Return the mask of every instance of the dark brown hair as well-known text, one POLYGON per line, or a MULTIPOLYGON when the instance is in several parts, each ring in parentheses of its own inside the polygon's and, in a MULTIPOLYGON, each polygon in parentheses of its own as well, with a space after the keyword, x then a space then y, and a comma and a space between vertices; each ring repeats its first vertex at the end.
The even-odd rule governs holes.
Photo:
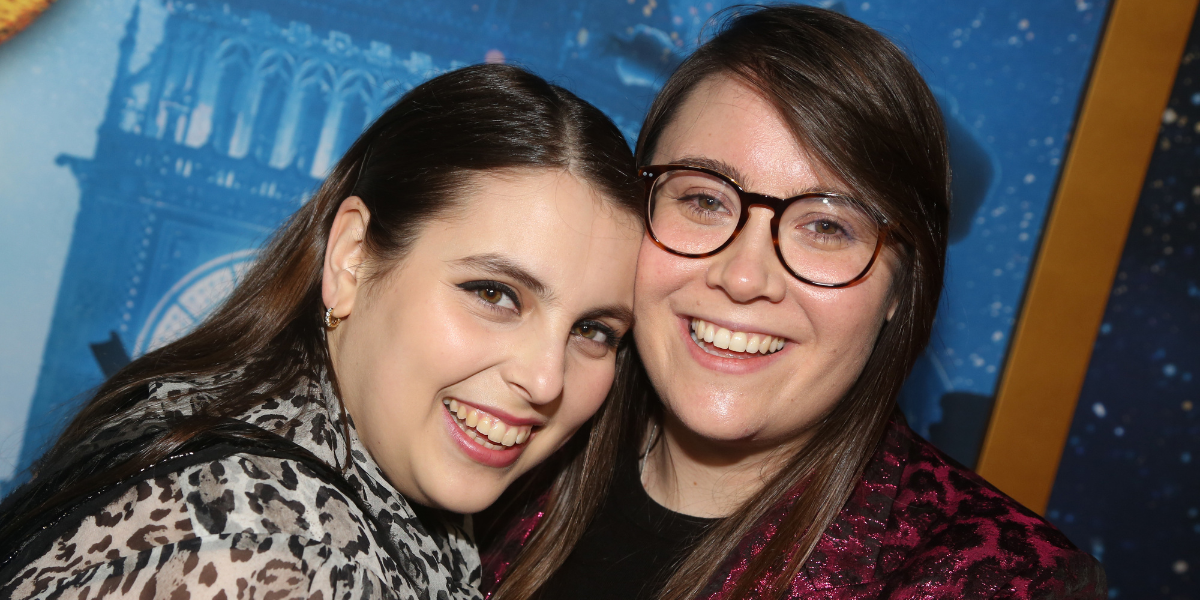
MULTIPOLYGON (((649 109, 636 149, 638 165, 649 164, 659 140, 677 112, 700 83, 715 76, 731 76, 757 92, 778 111, 808 154, 890 224, 889 244, 899 263, 890 291, 898 307, 876 340, 874 350, 850 391, 816 427, 810 442, 787 460, 763 488, 729 516, 710 528, 661 589, 661 598, 680 600, 706 596, 721 589, 707 587, 727 571, 725 564, 749 532, 804 484, 770 541, 757 552, 725 598, 747 598, 763 579, 772 583, 762 597, 782 597, 823 533, 848 499, 884 433, 902 383, 928 341, 942 287, 949 212, 949 172, 944 126, 935 98, 903 52, 879 33, 849 17, 807 5, 733 9, 717 21, 716 34, 678 67, 649 109)), ((592 459, 600 465, 640 444, 649 420, 659 418, 663 409, 633 351, 625 358, 635 361, 619 375, 609 410, 622 409, 621 447, 588 450, 609 457, 592 459)), ((496 598, 528 598, 561 564, 532 563, 548 555, 535 545, 543 534, 540 524, 526 547, 534 552, 518 556, 496 598)), ((572 505, 576 520, 590 520, 597 501, 572 505)), ((567 547, 558 554, 565 558, 578 539, 556 531, 553 541, 567 547)), ((545 507, 547 518, 562 506, 545 507)), ((607 437, 593 437, 592 444, 606 443, 607 437)))
POLYGON ((633 156, 622 134, 602 112, 568 91, 520 68, 502 65, 476 65, 435 77, 410 91, 378 118, 347 151, 315 194, 275 234, 245 278, 212 316, 183 338, 138 358, 103 384, 39 462, 32 480, 0 503, 0 539, 5 539, 24 518, 61 506, 156 462, 224 418, 235 416, 276 395, 292 389, 301 378, 323 368, 332 375, 322 321, 321 278, 328 235, 341 201, 353 195, 360 196, 371 214, 364 241, 377 275, 401 260, 426 225, 461 203, 474 175, 488 171, 524 168, 566 170, 594 188, 610 203, 627 214, 640 215, 639 187, 633 177, 633 156), (150 382, 165 379, 194 379, 215 376, 192 396, 202 400, 194 415, 179 419, 116 465, 74 452, 77 445, 103 431, 121 427, 150 382))

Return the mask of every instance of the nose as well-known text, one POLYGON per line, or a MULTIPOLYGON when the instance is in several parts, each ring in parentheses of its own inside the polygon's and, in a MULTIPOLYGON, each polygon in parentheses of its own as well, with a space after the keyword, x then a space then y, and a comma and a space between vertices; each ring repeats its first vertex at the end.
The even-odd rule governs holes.
POLYGON ((735 302, 748 302, 761 298, 777 303, 783 299, 786 291, 786 274, 775 253, 771 232, 771 210, 761 207, 749 208, 750 216, 742 230, 729 246, 712 258, 706 276, 708 286, 722 289, 735 302))
POLYGON ((545 404, 557 400, 562 394, 564 385, 566 362, 566 344, 562 341, 567 338, 541 328, 530 328, 515 343, 504 373, 506 381, 522 398, 533 404, 545 404))

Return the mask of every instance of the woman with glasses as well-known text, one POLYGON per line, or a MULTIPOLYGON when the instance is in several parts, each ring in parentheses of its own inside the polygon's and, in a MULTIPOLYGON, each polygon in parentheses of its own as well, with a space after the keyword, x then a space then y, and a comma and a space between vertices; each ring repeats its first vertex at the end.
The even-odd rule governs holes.
POLYGON ((595 438, 588 449, 597 474, 589 479, 564 472, 503 532, 485 557, 485 583, 494 599, 537 598, 1103 598, 1105 581, 1097 563, 1048 524, 912 433, 894 404, 904 379, 928 340, 942 284, 947 237, 949 177, 944 127, 933 96, 904 54, 878 33, 845 16, 812 7, 778 6, 732 16, 666 83, 649 112, 636 148, 649 216, 635 285, 636 349, 644 369, 632 369, 615 384, 624 420, 597 424, 619 430, 620 445, 601 448, 595 438), (546 546, 561 549, 547 561, 546 546))
POLYGON ((213 598, 224 600, 287 598, 478 598, 480 566, 466 515, 484 509, 516 478, 557 450, 601 405, 611 385, 620 342, 631 324, 633 275, 643 224, 631 153, 621 133, 599 110, 566 91, 514 66, 480 65, 438 76, 407 93, 355 142, 314 196, 278 231, 226 303, 195 331, 134 361, 102 386, 39 464, 31 481, 0 504, 0 598, 213 598))

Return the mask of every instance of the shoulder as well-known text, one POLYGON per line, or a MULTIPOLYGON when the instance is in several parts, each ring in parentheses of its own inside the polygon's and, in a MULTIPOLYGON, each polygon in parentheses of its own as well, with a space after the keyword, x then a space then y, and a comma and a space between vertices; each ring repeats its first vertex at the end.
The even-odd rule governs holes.
POLYGON ((98 505, 80 508, 87 515, 60 532, 47 551, 27 565, 8 586, 13 598, 60 594, 69 589, 100 591, 124 581, 137 581, 139 590, 165 581, 204 585, 211 596, 224 581, 235 594, 244 585, 258 585, 260 594, 290 587, 332 586, 327 592, 375 586, 375 581, 393 583, 384 553, 374 543, 366 518, 354 502, 299 461, 249 454, 233 454, 150 476, 98 505))
POLYGON ((908 580, 932 584, 969 596, 1084 598, 1104 597, 1104 574, 1096 560, 1076 547, 1054 526, 932 446, 904 425, 898 425, 891 432, 901 471, 879 566, 908 580))
POLYGON ((235 454, 220 459, 198 463, 178 471, 173 478, 182 507, 190 513, 201 534, 217 535, 245 531, 301 535, 318 540, 326 540, 339 547, 354 539, 369 535, 365 515, 351 499, 301 461, 251 454, 235 454))

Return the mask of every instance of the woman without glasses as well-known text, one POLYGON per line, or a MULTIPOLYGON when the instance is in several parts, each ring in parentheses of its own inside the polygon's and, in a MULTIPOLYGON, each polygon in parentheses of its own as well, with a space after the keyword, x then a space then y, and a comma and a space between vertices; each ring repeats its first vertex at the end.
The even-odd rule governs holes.
POLYGON ((569 93, 517 68, 492 65, 467 68, 435 78, 407 94, 360 137, 314 196, 277 234, 227 303, 189 336, 140 358, 104 385, 40 463, 33 480, 0 505, 0 596, 17 598, 98 597, 309 598, 478 598, 479 561, 468 527, 457 513, 475 513, 491 503, 512 480, 555 451, 599 408, 612 383, 617 349, 631 322, 633 271, 642 228, 632 156, 621 133, 601 112, 569 93))
POLYGON ((811 7, 779 6, 734 16, 669 79, 647 115, 637 147, 649 217, 635 284, 636 348, 645 371, 631 369, 615 386, 619 410, 606 413, 620 442, 603 448, 593 429, 592 462, 610 467, 616 475, 583 479, 565 473, 504 535, 484 560, 493 599, 538 598, 1104 598, 1103 571, 1054 528, 936 450, 910 430, 894 406, 901 384, 928 340, 941 288, 947 237, 949 176, 943 124, 932 94, 902 52, 875 31, 842 15, 811 7), (552 561, 545 558, 552 544, 562 548, 552 561))

